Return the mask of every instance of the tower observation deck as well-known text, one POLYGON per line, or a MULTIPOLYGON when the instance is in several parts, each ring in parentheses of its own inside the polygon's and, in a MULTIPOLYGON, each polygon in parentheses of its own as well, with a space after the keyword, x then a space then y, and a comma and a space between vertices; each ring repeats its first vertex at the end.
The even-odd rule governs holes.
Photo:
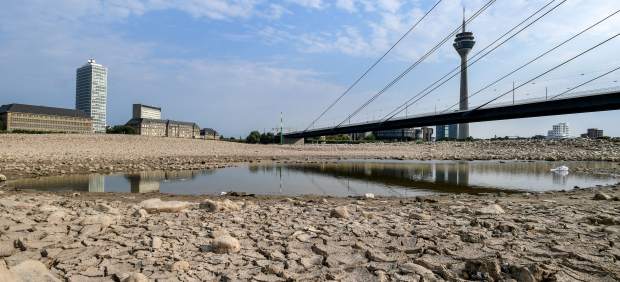
MULTIPOLYGON (((462 32, 457 34, 453 44, 454 47, 460 56, 461 60, 461 68, 460 91, 460 97, 459 110, 468 110, 468 89, 467 66, 467 57, 469 53, 472 49, 475 44, 473 33, 466 31, 466 24, 464 15, 463 14, 462 32)), ((469 123, 463 123, 458 125, 458 139, 465 139, 469 137, 469 123)))

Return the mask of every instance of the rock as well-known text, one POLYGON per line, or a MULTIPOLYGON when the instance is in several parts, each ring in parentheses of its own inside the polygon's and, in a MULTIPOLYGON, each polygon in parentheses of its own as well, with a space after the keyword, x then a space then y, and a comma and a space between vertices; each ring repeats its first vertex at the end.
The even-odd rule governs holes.
POLYGON ((0 258, 4 257, 8 257, 12 255, 17 251, 14 246, 15 245, 8 242, 0 242, 0 258))
POLYGON ((120 214, 120 211, 117 209, 105 204, 100 203, 95 206, 95 210, 106 213, 116 215, 120 214))
POLYGON ((134 216, 142 218, 146 218, 148 216, 148 212, 144 209, 140 209, 136 210, 133 214, 134 216))
POLYGON ((346 206, 340 206, 333 209, 330 214, 331 217, 340 218, 349 218, 350 216, 350 215, 346 206))
POLYGON ((215 201, 207 199, 200 203, 199 207, 206 210, 211 212, 224 211, 237 211, 241 209, 240 205, 228 199, 226 199, 222 201, 215 201))
POLYGON ((491 205, 481 208, 476 211, 476 214, 481 215, 491 215, 504 214, 505 212, 502 207, 497 204, 491 204, 491 205))
POLYGON ((7 181, 7 177, 5 175, 1 174, 0 175, 0 182, 5 181, 7 181))
POLYGON ((101 225, 102 227, 106 227, 114 223, 115 222, 114 218, 111 217, 107 215, 97 214, 99 215, 93 215, 85 217, 82 221, 82 225, 101 225))
POLYGON ((487 280, 486 277, 492 277, 496 281, 501 280, 501 268, 499 263, 497 259, 491 258, 485 258, 483 259, 476 259, 467 261, 465 265, 465 271, 470 274, 470 278, 480 279, 487 280))
POLYGON ((48 223, 57 224, 63 221, 67 214, 66 212, 62 210, 58 210, 58 211, 53 212, 47 217, 47 221, 48 223))
POLYGON ((151 242, 151 248, 156 249, 158 249, 162 247, 163 242, 161 238, 157 237, 152 237, 151 242))
POLYGON ((405 274, 415 274, 419 275, 424 278, 424 281, 432 281, 436 280, 435 275, 431 270, 423 266, 413 263, 409 262, 400 266, 400 271, 405 274))
POLYGON ((463 242, 474 243, 482 243, 486 238, 486 236, 479 232, 472 231, 468 232, 462 232, 460 235, 461 239, 463 242))
POLYGON ((375 197, 376 196, 372 193, 367 193, 363 196, 367 199, 374 199, 375 197))
POLYGON ((148 212, 179 212, 188 208, 193 204, 189 202, 177 201, 163 201, 157 197, 152 199, 144 200, 138 205, 148 212))
POLYGON ((223 235, 214 239, 213 243, 212 244, 212 251, 223 254, 224 253, 235 253, 240 251, 240 245, 239 241, 235 238, 229 235, 223 235))
POLYGON ((190 266, 189 262, 185 261, 177 261, 171 265, 171 271, 176 272, 174 271, 180 272, 184 272, 190 270, 190 266))
POLYGON ((604 193, 600 192, 596 193, 593 197, 593 200, 610 200, 612 197, 604 193))
MULTIPOLYGON (((9 271, 16 280, 6 280, 0 279, 2 281, 26 281, 49 282, 59 282, 61 281, 52 274, 43 263, 33 260, 26 260, 9 269, 9 271)), ((0 278, 2 278, 2 274, 0 274, 0 278)))
POLYGON ((427 220, 431 220, 431 216, 427 214, 421 213, 414 213, 410 215, 410 218, 417 220, 423 220, 423 221, 427 220))
POLYGON ((122 280, 121 278, 121 282, 148 282, 150 281, 144 274, 140 273, 131 273, 125 277, 122 280))

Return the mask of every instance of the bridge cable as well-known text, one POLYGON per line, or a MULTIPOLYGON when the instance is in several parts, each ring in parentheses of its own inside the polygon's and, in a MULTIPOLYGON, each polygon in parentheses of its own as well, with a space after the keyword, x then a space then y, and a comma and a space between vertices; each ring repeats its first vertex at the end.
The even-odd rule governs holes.
POLYGON ((609 42, 619 36, 620 36, 620 33, 616 33, 615 35, 604 40, 586 50, 555 66, 542 73, 531 79, 506 92, 478 106, 471 111, 477 110, 510 93, 517 89, 518 89, 547 74, 557 69, 579 57, 609 42))
POLYGON ((617 67, 605 73, 591 79, 567 90, 548 99, 548 100, 552 100, 556 98, 574 90, 592 82, 610 74, 620 69, 620 66, 617 67))
MULTIPOLYGON (((334 128, 337 128, 355 116, 362 110, 390 88, 397 83, 412 70, 416 67, 443 45, 447 41, 453 36, 461 29, 461 24, 458 27, 436 45, 424 55, 411 65, 404 71, 389 83, 381 90, 372 97, 358 108, 334 128)), ((477 17, 484 11, 493 4, 497 0, 490 0, 465 22, 468 23, 477 17)))
POLYGON ((359 77, 334 101, 315 119, 308 126, 304 131, 306 131, 309 129, 330 110, 347 94, 364 78, 366 77, 368 73, 388 55, 395 47, 417 27, 420 23, 423 20, 444 0, 438 0, 429 10, 406 32, 380 57, 359 77))
MULTIPOLYGON (((475 57, 481 54, 500 40, 539 13, 555 1, 556 0, 552 0, 506 32, 484 48, 472 56, 468 61, 466 68, 467 69, 472 65, 476 63, 494 51, 544 17, 566 2, 567 0, 562 1, 516 32, 484 54, 477 58, 475 57), (471 62, 468 62, 475 58, 476 59, 471 62)), ((418 93, 389 113, 383 118, 383 121, 390 120, 407 108, 416 103, 439 88, 452 79, 461 73, 459 65, 436 81, 418 93), (422 95, 425 92, 432 87, 433 88, 423 95, 422 95), (422 96, 414 101, 414 99, 420 96, 421 94, 422 96), (444 79, 450 75, 450 77, 444 80, 444 79), (433 87, 433 86, 439 83, 437 86, 433 87), (439 82, 443 80, 440 84, 439 82)))
MULTIPOLYGON (((513 74, 555 50, 576 38, 607 20, 612 17, 620 13, 620 10, 616 10, 616 11, 602 19, 582 30, 578 33, 572 36, 564 41, 560 43, 524 64, 510 72, 499 78, 482 88, 467 97, 470 98, 489 88, 503 80, 513 74)), ((460 104, 460 101, 446 109, 439 113, 444 113, 448 111, 454 107, 460 104)))

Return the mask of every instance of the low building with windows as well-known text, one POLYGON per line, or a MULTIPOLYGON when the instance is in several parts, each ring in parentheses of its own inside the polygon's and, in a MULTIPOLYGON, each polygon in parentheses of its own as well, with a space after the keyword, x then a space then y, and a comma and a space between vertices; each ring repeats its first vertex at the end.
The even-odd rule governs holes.
POLYGON ((604 137, 604 131, 596 128, 589 128, 588 130, 587 128, 587 133, 581 135, 582 138, 586 138, 595 139, 604 137))
POLYGON ((215 130, 211 128, 205 128, 201 130, 200 129, 200 134, 203 139, 214 140, 218 140, 220 137, 219 133, 215 130))
POLYGON ((200 128, 197 123, 177 121, 143 118, 133 118, 125 124, 135 129, 136 129, 137 134, 147 136, 171 137, 176 138, 200 138, 200 128))
POLYGON ((5 130, 10 132, 24 130, 22 131, 45 132, 68 133, 93 133, 92 120, 88 115, 81 111, 70 109, 20 104, 8 104, 0 107, 0 118, 1 124, 0 129, 5 130))

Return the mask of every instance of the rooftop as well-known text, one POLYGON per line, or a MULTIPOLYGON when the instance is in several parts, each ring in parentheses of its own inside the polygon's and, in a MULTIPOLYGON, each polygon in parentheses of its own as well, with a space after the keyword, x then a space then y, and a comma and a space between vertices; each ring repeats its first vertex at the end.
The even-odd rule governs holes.
POLYGON ((88 118, 89 116, 83 112, 78 110, 62 108, 32 105, 22 104, 18 104, 14 103, 12 104, 8 104, 0 107, 0 113, 9 112, 16 112, 38 114, 49 115, 62 116, 81 117, 88 118))

